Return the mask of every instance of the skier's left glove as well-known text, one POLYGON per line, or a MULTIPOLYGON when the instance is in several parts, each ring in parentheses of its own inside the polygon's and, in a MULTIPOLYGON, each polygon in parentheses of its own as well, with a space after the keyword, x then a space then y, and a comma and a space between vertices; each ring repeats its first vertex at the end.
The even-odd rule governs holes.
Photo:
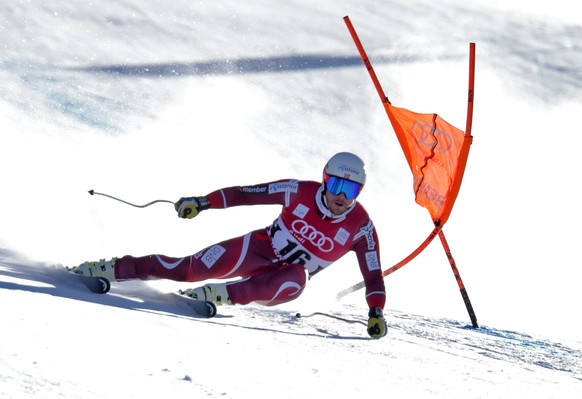
POLYGON ((175 204, 175 208, 180 218, 186 218, 191 219, 198 215, 202 211, 210 208, 210 202, 206 196, 202 196, 200 197, 183 197, 178 200, 175 204))
POLYGON ((370 336, 375 339, 381 338, 385 336, 387 332, 387 324, 384 318, 382 310, 380 307, 372 307, 369 312, 368 326, 367 331, 370 336))

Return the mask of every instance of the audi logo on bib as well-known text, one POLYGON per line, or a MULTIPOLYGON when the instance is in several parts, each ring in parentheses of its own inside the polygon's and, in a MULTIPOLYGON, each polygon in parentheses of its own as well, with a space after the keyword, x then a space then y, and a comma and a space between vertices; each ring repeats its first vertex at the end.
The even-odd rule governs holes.
POLYGON ((316 247, 323 252, 329 252, 333 250, 334 244, 332 240, 320 232, 303 220, 299 219, 293 222, 291 227, 296 234, 312 243, 316 247))

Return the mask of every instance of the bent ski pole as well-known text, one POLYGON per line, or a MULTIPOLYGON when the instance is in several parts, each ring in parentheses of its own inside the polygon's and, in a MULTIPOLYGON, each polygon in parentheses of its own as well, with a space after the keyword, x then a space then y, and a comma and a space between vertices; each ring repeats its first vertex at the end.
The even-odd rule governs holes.
POLYGON ((140 208, 144 208, 149 206, 155 203, 162 202, 164 202, 174 204, 174 202, 172 201, 160 199, 152 201, 146 204, 142 205, 137 205, 121 199, 115 197, 107 194, 97 192, 93 190, 88 191, 90 195, 99 195, 104 196, 135 207, 140 208))

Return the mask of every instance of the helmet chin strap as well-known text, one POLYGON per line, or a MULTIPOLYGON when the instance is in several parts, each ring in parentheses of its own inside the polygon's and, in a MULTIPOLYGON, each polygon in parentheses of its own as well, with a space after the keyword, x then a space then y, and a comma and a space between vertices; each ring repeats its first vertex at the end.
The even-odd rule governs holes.
POLYGON ((322 196, 322 201, 325 207, 329 210, 329 207, 327 203, 327 199, 325 193, 326 195, 326 190, 324 187, 324 191, 323 189, 321 196, 322 196))

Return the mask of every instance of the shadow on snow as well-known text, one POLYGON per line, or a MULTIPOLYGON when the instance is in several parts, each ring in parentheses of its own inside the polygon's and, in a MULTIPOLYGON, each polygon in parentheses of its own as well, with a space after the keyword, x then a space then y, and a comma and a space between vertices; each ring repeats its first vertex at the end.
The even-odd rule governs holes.
MULTIPOLYGON (((315 54, 308 55, 299 54, 284 56, 228 59, 193 62, 175 62, 129 65, 123 64, 103 65, 69 68, 67 70, 95 73, 103 73, 122 76, 153 77, 181 77, 193 75, 219 75, 242 74, 276 73, 323 69, 330 69, 363 66, 363 60, 358 56, 342 56, 315 54)), ((391 57, 381 56, 374 61, 380 64, 400 62, 418 62, 424 57, 407 55, 400 55, 391 57)))

